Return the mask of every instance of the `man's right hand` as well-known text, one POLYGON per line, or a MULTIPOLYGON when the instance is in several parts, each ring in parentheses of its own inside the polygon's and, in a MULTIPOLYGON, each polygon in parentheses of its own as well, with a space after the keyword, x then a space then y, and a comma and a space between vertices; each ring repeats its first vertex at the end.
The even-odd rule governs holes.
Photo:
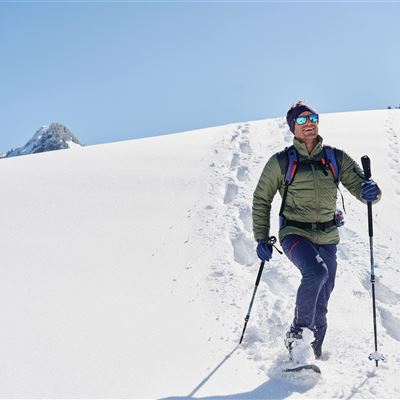
POLYGON ((269 244, 267 239, 262 239, 258 241, 257 250, 257 254, 260 259, 260 260, 268 262, 271 258, 273 249, 272 244, 269 244))

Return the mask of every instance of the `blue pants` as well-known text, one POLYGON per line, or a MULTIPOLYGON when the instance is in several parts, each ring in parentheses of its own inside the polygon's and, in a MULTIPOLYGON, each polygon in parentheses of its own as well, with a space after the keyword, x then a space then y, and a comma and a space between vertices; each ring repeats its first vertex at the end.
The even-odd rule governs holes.
POLYGON ((321 245, 313 243, 307 239, 297 235, 290 235, 285 237, 282 243, 282 247, 286 255, 293 264, 300 270, 302 277, 300 285, 297 292, 295 314, 293 325, 295 328, 306 327, 310 329, 314 332, 315 339, 314 346, 321 347, 324 339, 327 327, 327 322, 326 315, 328 311, 327 307, 329 298, 334 286, 337 265, 336 258, 336 252, 337 248, 335 244, 327 244, 321 245))

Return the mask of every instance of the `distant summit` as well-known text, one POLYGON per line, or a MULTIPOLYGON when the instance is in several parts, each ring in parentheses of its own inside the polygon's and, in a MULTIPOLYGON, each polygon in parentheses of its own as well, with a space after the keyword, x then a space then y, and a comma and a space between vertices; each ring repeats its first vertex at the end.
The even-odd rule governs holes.
POLYGON ((42 126, 28 142, 22 147, 8 151, 4 157, 11 157, 44 152, 69 148, 81 145, 77 138, 73 135, 71 131, 63 125, 58 123, 53 123, 48 126, 42 126))

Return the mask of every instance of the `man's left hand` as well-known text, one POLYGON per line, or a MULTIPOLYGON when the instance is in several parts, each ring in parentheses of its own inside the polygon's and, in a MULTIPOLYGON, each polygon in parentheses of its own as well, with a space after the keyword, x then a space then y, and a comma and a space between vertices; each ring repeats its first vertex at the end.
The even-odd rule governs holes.
POLYGON ((376 183, 377 182, 371 181, 373 180, 369 180, 365 182, 364 182, 361 187, 361 198, 364 203, 370 202, 373 204, 377 203, 380 200, 381 196, 381 191, 376 183))

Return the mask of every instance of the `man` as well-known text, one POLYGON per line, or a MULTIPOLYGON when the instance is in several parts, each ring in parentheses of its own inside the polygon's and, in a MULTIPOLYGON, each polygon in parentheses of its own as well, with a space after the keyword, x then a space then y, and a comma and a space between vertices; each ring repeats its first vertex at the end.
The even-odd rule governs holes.
POLYGON ((318 134, 319 114, 311 107, 300 100, 288 110, 286 119, 290 129, 294 135, 293 146, 279 153, 274 154, 268 161, 262 173, 254 194, 252 215, 254 236, 257 241, 257 256, 264 261, 269 261, 272 254, 272 245, 268 243, 270 224, 271 203, 278 189, 283 199, 280 212, 280 224, 279 237, 283 250, 291 262, 300 270, 302 277, 297 293, 294 320, 286 336, 285 343, 291 357, 292 350, 302 337, 304 328, 310 329, 314 334, 314 340, 311 344, 316 358, 321 358, 322 346, 327 328, 327 321, 326 317, 329 298, 334 286, 336 270, 336 246, 339 242, 338 226, 343 222, 335 218, 337 193, 339 180, 359 201, 375 203, 380 200, 381 192, 376 183, 371 180, 365 181, 363 172, 353 159, 343 151, 322 145, 322 138, 318 134))

